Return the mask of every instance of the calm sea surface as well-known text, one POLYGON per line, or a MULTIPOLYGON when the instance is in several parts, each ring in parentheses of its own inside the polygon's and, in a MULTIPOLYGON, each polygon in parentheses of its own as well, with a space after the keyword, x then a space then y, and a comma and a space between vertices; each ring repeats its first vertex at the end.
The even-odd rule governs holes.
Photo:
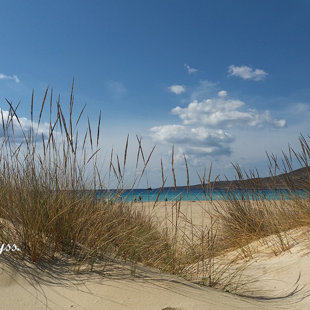
MULTIPOLYGON (((147 202, 154 202, 158 198, 158 201, 173 201, 177 200, 190 201, 196 201, 211 200, 210 192, 205 194, 201 189, 192 189, 187 192, 186 188, 185 190, 164 189, 158 196, 159 190, 157 189, 152 190, 142 189, 135 189, 133 190, 126 190, 122 192, 119 192, 115 190, 105 191, 97 191, 97 197, 103 197, 106 199, 111 199, 122 200, 128 202, 140 201, 147 202)), ((288 199, 292 198, 294 194, 286 190, 260 190, 255 193, 250 191, 246 193, 239 190, 235 190, 228 193, 225 191, 214 190, 212 194, 212 200, 225 200, 229 198, 227 195, 234 196, 238 199, 242 199, 242 197, 248 197, 248 199, 264 199, 271 200, 288 199)), ((309 191, 299 190, 296 194, 302 197, 309 197, 309 191)))

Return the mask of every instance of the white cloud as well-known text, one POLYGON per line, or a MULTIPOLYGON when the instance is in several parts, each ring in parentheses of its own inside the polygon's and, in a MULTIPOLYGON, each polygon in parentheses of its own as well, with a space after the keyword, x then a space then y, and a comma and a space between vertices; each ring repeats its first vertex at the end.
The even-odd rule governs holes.
MULTIPOLYGON (((15 137, 13 138, 17 141, 23 140, 24 138, 23 132, 24 132, 26 136, 31 128, 33 128, 34 132, 38 132, 38 136, 41 140, 42 133, 45 137, 49 137, 50 124, 48 123, 41 123, 40 125, 36 122, 32 122, 32 121, 24 117, 19 117, 17 121, 16 116, 13 116, 12 121, 9 124, 11 125, 6 128, 6 132, 5 136, 15 137), (13 131, 12 128, 12 123, 13 125, 13 131)), ((3 116, 4 126, 7 127, 8 122, 11 118, 11 114, 6 110, 4 110, 0 108, 0 137, 4 137, 3 127, 2 122, 2 118, 3 116)), ((54 135, 58 134, 55 130, 54 135)))
POLYGON ((268 74, 264 71, 260 69, 255 69, 255 70, 250 67, 246 66, 240 66, 230 65, 228 71, 231 76, 241 77, 240 78, 247 80, 252 80, 259 81, 265 79, 268 74))
POLYGON ((20 79, 15 75, 13 75, 11 76, 0 73, 0 81, 2 78, 2 80, 6 79, 9 80, 13 80, 17 83, 21 82, 20 81, 20 79))
POLYGON ((177 94, 178 95, 183 93, 184 91, 185 93, 185 87, 181 85, 173 85, 167 88, 169 89, 169 90, 175 94, 177 94))
POLYGON ((218 94, 219 97, 226 97, 227 96, 227 92, 223 90, 221 91, 219 91, 218 94))
POLYGON ((172 113, 176 115, 181 119, 183 124, 170 124, 161 126, 157 126, 150 129, 150 136, 156 142, 162 144, 174 144, 179 152, 184 152, 192 162, 196 163, 202 160, 206 160, 206 156, 218 156, 222 155, 229 156, 232 152, 231 145, 235 139, 233 132, 239 128, 241 130, 260 127, 261 129, 267 125, 277 128, 285 127, 286 121, 282 119, 278 120, 273 118, 268 110, 261 112, 254 109, 246 109, 243 101, 239 100, 235 100, 227 98, 227 92, 223 90, 218 92, 218 97, 200 101, 195 100, 183 108, 178 106, 172 109, 172 113))
POLYGON ((192 74, 198 71, 198 69, 193 68, 186 64, 184 64, 185 68, 186 68, 188 73, 191 74, 192 74))
POLYGON ((273 119, 268 111, 261 113, 253 109, 245 110, 246 111, 241 110, 245 105, 245 103, 239 100, 226 99, 227 92, 223 91, 218 93, 219 97, 217 98, 208 99, 201 101, 193 100, 188 106, 184 108, 177 106, 172 111, 173 114, 178 115, 185 125, 192 125, 197 124, 205 126, 209 128, 227 128, 245 126, 255 127, 268 123, 276 127, 285 127, 285 120, 277 120, 273 119))
POLYGON ((167 144, 174 144, 178 146, 178 150, 183 152, 192 159, 202 155, 227 155, 231 153, 229 145, 233 140, 233 137, 228 133, 222 130, 216 130, 203 127, 190 127, 182 125, 173 124, 171 125, 166 125, 154 127, 150 129, 152 139, 156 142, 167 144))

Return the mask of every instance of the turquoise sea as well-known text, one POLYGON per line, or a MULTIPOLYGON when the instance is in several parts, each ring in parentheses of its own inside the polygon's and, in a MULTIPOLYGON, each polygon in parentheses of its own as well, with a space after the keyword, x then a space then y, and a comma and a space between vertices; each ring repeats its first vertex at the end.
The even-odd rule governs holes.
POLYGON ((309 197, 309 192, 304 190, 299 190, 293 193, 286 190, 267 190, 249 191, 234 190, 229 192, 222 190, 214 190, 212 195, 208 192, 204 193, 202 189, 190 189, 188 192, 187 189, 164 189, 159 193, 159 189, 135 189, 133 190, 125 190, 121 191, 113 190, 106 191, 106 190, 97 191, 97 197, 103 198, 107 200, 120 200, 128 202, 142 201, 147 202, 162 201, 177 201, 175 200, 192 201, 217 200, 226 200, 233 196, 240 200, 244 197, 251 199, 265 199, 270 200, 289 199, 293 197, 294 194, 304 198, 309 197))

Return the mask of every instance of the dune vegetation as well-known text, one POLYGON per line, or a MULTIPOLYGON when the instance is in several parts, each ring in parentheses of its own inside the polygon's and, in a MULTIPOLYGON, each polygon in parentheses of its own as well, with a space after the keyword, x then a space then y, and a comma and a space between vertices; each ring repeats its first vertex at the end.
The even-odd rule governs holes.
MULTIPOLYGON (((235 166, 242 196, 238 197, 231 192, 221 201, 209 201, 211 207, 202 211, 206 221, 200 225, 193 223, 190 215, 183 213, 181 207, 182 201, 171 202, 166 216, 161 223, 153 219, 152 212, 134 207, 133 204, 96 196, 96 190, 104 188, 101 168, 97 161, 100 151, 101 114, 99 115, 97 128, 94 132, 88 120, 88 127, 83 134, 78 131, 80 121, 84 111, 83 107, 77 119, 73 120, 73 86, 66 116, 59 100, 54 103, 52 90, 46 90, 38 117, 34 121, 34 95, 30 106, 31 126, 18 116, 18 108, 7 100, 8 112, 1 110, 0 187, 0 237, 3 244, 15 244, 20 249, 9 254, 19 260, 28 260, 35 264, 46 261, 52 264, 61 256, 69 258, 77 271, 87 265, 91 271, 93 264, 113 258, 124 260, 132 264, 133 274, 137 264, 148 266, 198 282, 204 285, 217 287, 230 291, 237 291, 236 280, 246 266, 236 264, 242 258, 251 258, 254 252, 253 242, 257 241, 268 246, 276 256, 291 248, 290 230, 298 228, 308 229, 310 225, 310 201, 308 193, 310 186, 310 170, 308 163, 310 156, 310 148, 305 137, 300 137, 300 152, 290 148, 280 161, 273 155, 268 156, 271 176, 292 171, 293 162, 298 162, 300 166, 309 169, 309 178, 304 183, 305 196, 298 195, 295 181, 287 177, 285 185, 289 193, 289 199, 271 200, 264 198, 264 192, 257 191, 256 180, 259 174, 255 171, 245 172, 235 166), (48 111, 50 121, 45 131, 41 130, 42 117, 48 111), (93 171, 91 178, 87 173, 93 171)), ((122 188, 127 158, 128 138, 123 155, 119 157, 112 152, 108 172, 119 181, 119 192, 122 188)), ((141 140, 138 139, 137 161, 142 161, 143 168, 140 177, 145 172, 153 150, 147 154, 143 151, 141 140)), ((200 176, 202 189, 208 196, 212 196, 213 182, 206 172, 200 176)), ((175 183, 174 163, 172 151, 171 172, 175 183)), ((185 156, 184 166, 188 169, 185 156)), ((163 188, 165 179, 163 170, 163 188)), ((152 210, 157 208, 155 202, 152 210)), ((308 238, 306 233, 302 238, 308 238)))

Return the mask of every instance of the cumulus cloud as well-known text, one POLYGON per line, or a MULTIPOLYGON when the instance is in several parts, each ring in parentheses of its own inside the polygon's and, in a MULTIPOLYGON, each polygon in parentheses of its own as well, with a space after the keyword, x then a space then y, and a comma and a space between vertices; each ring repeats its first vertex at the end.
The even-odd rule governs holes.
POLYGON ((204 127, 200 127, 192 128, 182 125, 172 124, 174 125, 167 125, 150 128, 155 140, 159 142, 178 143, 185 143, 190 140, 192 145, 196 145, 198 146, 202 144, 213 146, 218 145, 219 140, 223 141, 227 141, 231 139, 230 135, 226 133, 222 130, 209 130, 204 127))
POLYGON ((223 90, 221 91, 219 91, 218 94, 219 97, 226 97, 227 96, 227 92, 223 90))
POLYGON ((0 80, 6 80, 4 79, 9 80, 13 80, 17 83, 21 82, 20 81, 20 79, 15 75, 9 76, 11 75, 7 75, 0 73, 0 80))
POLYGON ((246 80, 250 80, 259 81, 265 79, 268 74, 263 70, 259 69, 252 69, 251 67, 245 66, 240 66, 230 65, 228 69, 229 75, 239 77, 246 80))
POLYGON ((186 68, 188 73, 191 74, 192 74, 198 71, 198 69, 193 68, 186 64, 184 64, 185 68, 186 68))
POLYGON ((228 144, 233 141, 233 137, 228 133, 222 130, 211 130, 207 128, 203 127, 190 127, 182 125, 172 124, 174 125, 167 125, 154 127, 150 129, 151 135, 154 141, 161 143, 174 144, 178 146, 180 151, 181 150, 189 156, 206 155, 221 155, 230 153, 230 149, 228 144))
POLYGON ((173 85, 167 88, 173 93, 178 95, 184 93, 186 89, 185 88, 184 86, 180 85, 173 85))
POLYGON ((19 117, 17 121, 17 119, 14 115, 11 121, 11 114, 6 110, 0 109, 0 138, 5 136, 9 136, 13 138, 17 141, 23 140, 24 138, 23 131, 27 137, 29 129, 33 128, 34 132, 38 132, 38 135, 41 139, 42 133, 44 137, 48 137, 50 128, 50 123, 41 123, 40 126, 37 122, 33 122, 25 117, 19 117), (6 133, 3 132, 3 122, 6 129, 6 133), (7 127, 8 123, 10 125, 7 127), (13 129, 11 128, 13 124, 13 129), (3 121, 2 120, 3 117, 3 121))
POLYGON ((227 94, 224 90, 218 93, 219 97, 217 98, 208 99, 201 101, 193 100, 188 106, 184 108, 177 106, 172 111, 173 114, 178 115, 185 125, 191 125, 198 124, 203 125, 209 128, 229 128, 239 126, 248 126, 252 127, 262 125, 265 123, 269 123, 276 127, 285 127, 285 120, 276 120, 272 118, 269 111, 265 111, 263 114, 253 109, 245 110, 246 111, 241 110, 245 105, 245 103, 239 100, 226 99, 227 94))
POLYGON ((218 97, 207 99, 201 101, 195 100, 189 103, 186 107, 182 108, 178 106, 172 109, 172 113, 178 116, 183 124, 172 124, 154 127, 150 129, 150 135, 154 141, 163 144, 174 144, 180 152, 184 152, 194 163, 201 159, 205 160, 206 156, 231 155, 231 145, 235 138, 231 132, 235 129, 240 128, 249 128, 262 127, 266 125, 279 128, 283 128, 286 124, 285 120, 278 120, 273 118, 268 110, 262 112, 252 109, 246 109, 243 101, 239 100, 235 100, 227 98, 227 92, 223 90, 218 92, 218 97))

